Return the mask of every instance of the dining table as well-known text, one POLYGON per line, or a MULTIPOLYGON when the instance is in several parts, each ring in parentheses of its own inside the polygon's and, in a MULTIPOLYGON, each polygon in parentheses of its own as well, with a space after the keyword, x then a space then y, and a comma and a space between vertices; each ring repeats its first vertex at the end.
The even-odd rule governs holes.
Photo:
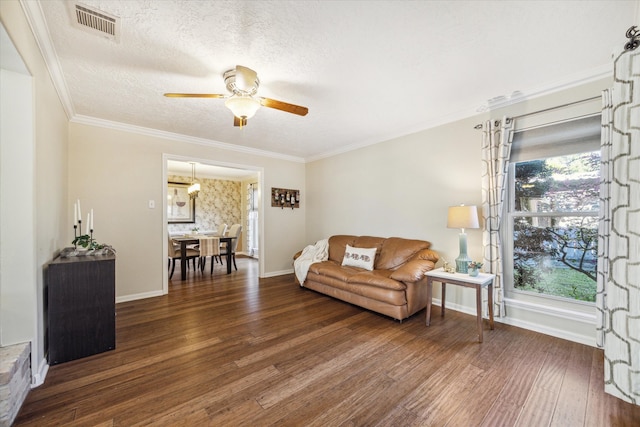
MULTIPOLYGON (((199 237, 193 236, 176 236, 171 239, 180 244, 181 256, 181 279, 186 281, 187 263, 187 245, 192 244, 199 244, 199 237)), ((215 237, 219 237, 220 243, 226 242, 228 248, 232 247, 231 241, 237 237, 233 236, 212 236, 215 237)), ((227 270, 227 274, 231 274, 232 253, 229 249, 226 252, 227 270)), ((203 237, 208 237, 210 236, 203 235, 203 237)))

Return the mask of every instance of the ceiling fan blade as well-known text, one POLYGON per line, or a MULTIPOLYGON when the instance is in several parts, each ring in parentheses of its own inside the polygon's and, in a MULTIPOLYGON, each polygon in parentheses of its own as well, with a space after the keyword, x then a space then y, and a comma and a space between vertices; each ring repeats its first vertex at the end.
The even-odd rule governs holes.
POLYGON ((307 107, 300 106, 268 98, 263 98, 259 98, 261 105, 266 106, 264 107, 272 108, 291 113, 303 116, 307 115, 308 111, 307 107))
POLYGON ((165 93, 164 95, 165 97, 176 98, 224 98, 228 95, 218 94, 205 94, 185 93, 165 93))
POLYGON ((240 127, 241 128, 247 125, 247 119, 245 118, 239 118, 235 116, 234 117, 234 126, 240 127))

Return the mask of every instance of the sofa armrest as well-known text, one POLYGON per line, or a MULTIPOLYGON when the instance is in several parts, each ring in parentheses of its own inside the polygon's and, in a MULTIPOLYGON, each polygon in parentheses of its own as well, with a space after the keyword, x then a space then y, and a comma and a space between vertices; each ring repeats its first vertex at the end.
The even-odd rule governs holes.
POLYGON ((428 249, 423 249, 415 254, 410 260, 392 273, 390 278, 405 282, 416 282, 421 280, 426 272, 435 268, 435 264, 439 261, 439 256, 435 251, 428 249))
POLYGON ((419 281, 423 278, 425 273, 431 270, 435 267, 435 263, 433 261, 421 259, 413 259, 394 271, 390 276, 390 278, 396 280, 404 282, 415 282, 419 281))
POLYGON ((417 254, 412 257, 412 261, 417 259, 421 260, 425 260, 433 262, 434 264, 437 263, 440 257, 439 256, 436 252, 430 249, 426 249, 419 251, 417 254))
POLYGON ((301 256, 302 252, 302 250, 298 252, 293 256, 293 259, 294 261, 301 256))

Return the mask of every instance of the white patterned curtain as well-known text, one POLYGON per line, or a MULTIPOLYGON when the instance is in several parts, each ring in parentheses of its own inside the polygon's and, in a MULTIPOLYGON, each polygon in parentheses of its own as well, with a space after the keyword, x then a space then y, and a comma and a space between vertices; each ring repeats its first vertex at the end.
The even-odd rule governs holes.
POLYGON ((508 174, 508 168, 513 136, 514 123, 512 119, 504 117, 502 120, 488 121, 483 125, 483 135, 481 155, 482 159, 482 199, 484 264, 488 272, 495 274, 494 287, 494 316, 501 317, 505 315, 502 252, 502 246, 500 236, 500 232, 502 224, 503 202, 505 197, 505 186, 508 174))
POLYGON ((640 406, 640 48, 635 51, 626 51, 614 57, 614 87, 603 92, 602 135, 602 172, 600 192, 600 212, 598 252, 598 270, 596 303, 598 316, 597 335, 598 345, 604 348, 604 368, 605 392, 640 406))

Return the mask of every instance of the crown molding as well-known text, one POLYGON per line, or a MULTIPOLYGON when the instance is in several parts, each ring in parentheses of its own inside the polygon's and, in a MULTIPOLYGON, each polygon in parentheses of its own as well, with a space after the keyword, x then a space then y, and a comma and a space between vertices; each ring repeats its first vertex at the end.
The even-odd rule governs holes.
POLYGON ((194 144, 247 154, 301 163, 304 163, 304 159, 298 157, 236 145, 208 139, 196 137, 149 128, 117 122, 81 115, 74 115, 69 122, 80 124, 93 126, 133 133, 141 135, 194 144))
POLYGON ((477 112, 488 112, 534 99, 552 94, 608 77, 612 77, 613 73, 613 63, 592 69, 585 73, 575 74, 564 79, 522 92, 515 92, 510 96, 501 96, 488 101, 484 104, 478 107, 477 112))
POLYGON ((75 111, 71 97, 52 41, 50 35, 39 1, 20 0, 20 4, 25 14, 26 18, 40 50, 56 91, 64 109, 68 119, 70 119, 75 115, 75 111))
POLYGON ((509 106, 559 92, 613 75, 612 64, 608 65, 592 69, 587 72, 576 75, 524 92, 518 92, 508 96, 501 96, 488 101, 480 107, 471 107, 417 124, 411 127, 405 127, 402 132, 382 136, 362 142, 346 145, 338 149, 305 158, 305 162, 311 162, 331 157, 368 146, 402 137, 461 120, 488 114, 493 110, 509 106))
MULTIPOLYGON (((55 89, 70 122, 85 124, 131 132, 165 139, 209 146, 231 151, 302 163, 311 162, 331 157, 433 128, 457 121, 486 114, 493 110, 548 95, 612 75, 612 64, 608 64, 546 85, 526 91, 518 91, 509 96, 499 96, 488 101, 479 107, 471 107, 449 114, 430 119, 385 135, 379 135, 360 142, 343 145, 341 148, 303 158, 264 150, 254 149, 227 143, 115 122, 76 114, 73 104, 40 4, 39 0, 19 0, 43 57, 55 89)), ((636 14, 640 21, 640 0, 637 0, 636 14)))

